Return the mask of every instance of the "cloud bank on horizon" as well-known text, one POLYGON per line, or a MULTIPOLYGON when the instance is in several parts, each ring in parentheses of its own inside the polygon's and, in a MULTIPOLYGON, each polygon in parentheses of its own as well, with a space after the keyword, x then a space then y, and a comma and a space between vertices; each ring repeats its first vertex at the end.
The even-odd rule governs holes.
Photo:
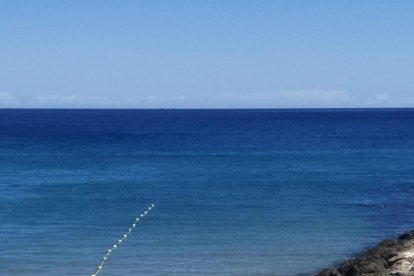
POLYGON ((271 91, 251 93, 232 93, 226 92, 211 94, 199 94, 190 97, 182 95, 155 97, 150 95, 134 98, 112 98, 109 96, 84 96, 76 94, 66 95, 59 94, 49 95, 37 95, 27 99, 20 98, 8 92, 0 92, 0 108, 329 108, 368 107, 377 108, 414 107, 414 97, 409 97, 401 99, 397 99, 388 94, 376 94, 372 97, 362 99, 357 97, 347 91, 333 90, 312 89, 314 90, 289 90, 271 91))
POLYGON ((281 108, 414 107, 414 16, 414 1, 299 1, 245 0, 199 1, 184 0, 176 1, 98 1, 78 2, 46 0, 42 1, 0 1, 0 107, 57 108, 281 108))

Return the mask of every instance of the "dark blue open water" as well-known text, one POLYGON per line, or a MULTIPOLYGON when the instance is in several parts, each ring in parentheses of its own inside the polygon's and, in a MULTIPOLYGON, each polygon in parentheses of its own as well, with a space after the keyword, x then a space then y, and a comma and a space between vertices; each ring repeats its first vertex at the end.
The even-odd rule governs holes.
POLYGON ((0 275, 91 275, 106 251, 130 225, 135 216, 154 201, 157 206, 119 250, 112 255, 102 275, 293 275, 310 273, 341 260, 383 239, 414 227, 414 109, 399 110, 0 110, 0 275))

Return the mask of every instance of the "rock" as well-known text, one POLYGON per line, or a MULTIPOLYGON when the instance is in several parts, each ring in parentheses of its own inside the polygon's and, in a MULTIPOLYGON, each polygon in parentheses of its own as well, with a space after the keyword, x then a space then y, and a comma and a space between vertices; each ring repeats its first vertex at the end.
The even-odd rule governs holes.
POLYGON ((342 274, 335 269, 331 268, 327 268, 317 274, 315 275, 318 276, 343 276, 342 274))
POLYGON ((395 256, 394 256, 388 260, 389 265, 393 265, 394 263, 403 259, 405 259, 401 256, 397 255, 395 256))
POLYGON ((414 238, 414 231, 410 231, 412 232, 405 233, 398 237, 400 238, 397 239, 404 240, 410 239, 414 238))
POLYGON ((364 252, 359 256, 355 258, 347 260, 340 265, 337 269, 327 268, 314 275, 319 276, 384 276, 388 275, 401 276, 414 276, 414 231, 411 231, 399 236, 398 239, 388 239, 381 242, 375 247, 364 252))

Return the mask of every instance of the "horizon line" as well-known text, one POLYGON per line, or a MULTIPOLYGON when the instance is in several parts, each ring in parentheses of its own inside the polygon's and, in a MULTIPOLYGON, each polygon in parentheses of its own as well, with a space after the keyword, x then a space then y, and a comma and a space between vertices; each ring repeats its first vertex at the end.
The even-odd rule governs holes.
POLYGON ((132 107, 134 108, 128 107, 68 107, 0 107, 0 110, 356 110, 379 109, 395 110, 398 109, 414 109, 414 105, 413 107, 199 107, 189 108, 181 107, 177 108, 171 107, 132 107))

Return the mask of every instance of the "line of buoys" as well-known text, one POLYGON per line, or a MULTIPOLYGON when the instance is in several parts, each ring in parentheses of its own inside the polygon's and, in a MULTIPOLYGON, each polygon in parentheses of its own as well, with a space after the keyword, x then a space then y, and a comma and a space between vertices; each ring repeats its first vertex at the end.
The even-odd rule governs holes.
POLYGON ((142 218, 146 215, 147 215, 150 210, 155 207, 155 204, 151 204, 147 209, 147 210, 142 213, 137 217, 136 217, 134 222, 128 230, 123 236, 123 237, 116 242, 112 247, 108 249, 106 254, 102 258, 102 260, 95 273, 91 274, 91 276, 96 276, 100 273, 102 272, 104 266, 107 261, 109 256, 111 255, 113 251, 117 249, 120 244, 125 241, 132 232, 137 226, 140 220, 140 218, 142 218))

